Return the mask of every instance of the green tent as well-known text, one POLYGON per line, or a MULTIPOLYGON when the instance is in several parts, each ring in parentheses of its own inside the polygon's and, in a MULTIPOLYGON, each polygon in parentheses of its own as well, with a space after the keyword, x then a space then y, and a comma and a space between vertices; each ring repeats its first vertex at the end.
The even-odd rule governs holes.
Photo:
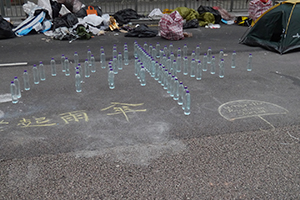
POLYGON ((274 6, 268 10, 256 20, 254 24, 249 31, 241 40, 240 43, 252 46, 260 46, 267 49, 271 50, 276 51, 282 54, 292 50, 300 48, 300 22, 299 24, 300 16, 300 0, 288 0, 274 6))

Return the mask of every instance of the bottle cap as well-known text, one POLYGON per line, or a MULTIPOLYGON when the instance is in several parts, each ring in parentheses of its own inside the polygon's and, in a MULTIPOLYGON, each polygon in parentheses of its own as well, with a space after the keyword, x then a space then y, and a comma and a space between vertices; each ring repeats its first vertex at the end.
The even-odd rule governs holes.
POLYGON ((77 71, 76 74, 79 74, 79 71, 77 71))
POLYGON ((54 60, 54 58, 51 58, 51 60, 54 60))
POLYGON ((111 69, 110 67, 110 71, 113 71, 112 67, 111 69))
POLYGON ((179 84, 183 84, 182 80, 181 82, 180 80, 179 84))
POLYGON ((15 76, 14 79, 17 79, 17 76, 15 76))
POLYGON ((14 83, 14 81, 11 81, 11 83, 14 83))
POLYGON ((38 62, 41 64, 42 64, 42 61, 38 62))
POLYGON ((189 93, 189 90, 186 90, 186 93, 189 93))
POLYGON ((27 72, 27 70, 24 70, 24 72, 27 72))
POLYGON ((199 63, 201 63, 200 59, 198 62, 199 63))

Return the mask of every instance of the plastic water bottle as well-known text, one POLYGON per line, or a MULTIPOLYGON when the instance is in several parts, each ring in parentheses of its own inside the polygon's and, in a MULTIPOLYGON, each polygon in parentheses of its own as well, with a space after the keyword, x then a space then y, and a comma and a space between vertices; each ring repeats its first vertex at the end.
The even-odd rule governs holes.
POLYGON ((153 47, 151 56, 154 58, 158 57, 157 56, 157 52, 156 48, 153 47))
POLYGON ((85 76, 86 78, 90 77, 90 68, 88 59, 86 59, 84 63, 84 68, 85 76))
POLYGON ((247 71, 252 71, 252 54, 249 54, 247 65, 247 71))
POLYGON ((14 81, 11 81, 10 88, 11 93, 12 103, 16 104, 17 102, 18 104, 19 99, 18 101, 17 93, 17 89, 15 84, 14 81))
POLYGON ((149 46, 148 52, 151 56, 152 54, 153 47, 151 43, 149 46))
POLYGON ((43 64, 41 60, 39 64, 40 79, 41 81, 45 81, 46 80, 45 71, 44 65, 43 64))
POLYGON ((166 67, 170 72, 171 66, 171 60, 169 56, 166 62, 166 67))
POLYGON ((65 61, 65 76, 70 76, 70 64, 68 59, 66 56, 65 61))
POLYGON ((189 90, 187 90, 185 95, 184 102, 185 105, 183 106, 185 107, 184 112, 185 115, 190 115, 190 109, 191 103, 191 99, 190 95, 189 90))
POLYGON ((177 72, 181 72, 182 60, 181 56, 179 53, 177 56, 177 72))
POLYGON ((138 44, 136 40, 134 43, 134 57, 137 58, 138 58, 138 52, 137 54, 138 48, 138 44))
POLYGON ((112 66, 115 74, 118 74, 118 63, 117 56, 115 56, 114 55, 113 60, 112 66))
POLYGON ((210 64, 211 63, 212 49, 209 47, 207 51, 207 63, 210 64))
POLYGON ((202 69, 203 71, 207 71, 207 64, 208 66, 207 62, 207 58, 208 60, 207 55, 208 54, 204 53, 202 65, 202 69))
POLYGON ((173 89, 174 92, 172 93, 174 93, 173 98, 174 100, 178 100, 179 98, 179 82, 177 77, 175 77, 175 79, 173 89))
POLYGON ((187 57, 188 48, 186 43, 185 45, 184 43, 183 52, 183 57, 187 57))
POLYGON ((154 80, 159 81, 160 70, 158 61, 155 61, 155 73, 154 80))
POLYGON ((220 50, 219 55, 219 63, 221 60, 222 59, 224 58, 224 51, 222 50, 220 50))
POLYGON ((160 48, 159 53, 160 62, 162 62, 164 53, 163 49, 161 49, 160 48))
POLYGON ((75 81, 76 92, 81 92, 82 90, 81 80, 80 73, 81 72, 77 71, 76 70, 75 81))
POLYGON ((176 76, 177 76, 178 68, 178 64, 176 60, 173 60, 172 69, 173 69, 172 73, 176 76))
POLYGON ((224 78, 224 60, 223 58, 220 62, 219 67, 219 76, 220 78, 224 78))
POLYGON ((61 57, 61 62, 62 72, 65 72, 65 65, 64 64, 65 60, 65 56, 64 53, 61 57))
POLYGON ((186 57, 184 57, 183 62, 183 73, 184 75, 188 75, 188 58, 186 57))
POLYGON ((174 88, 175 84, 174 86, 175 82, 175 77, 173 74, 170 80, 170 85, 169 83, 170 87, 170 90, 169 88, 170 92, 170 96, 173 97, 174 97, 174 88))
POLYGON ((104 51, 102 51, 100 55, 100 60, 101 68, 104 69, 106 68, 106 56, 104 51))
POLYGON ((157 55, 156 53, 156 58, 160 58, 160 50, 159 52, 160 48, 160 44, 158 41, 155 48, 157 52, 156 51, 157 55))
POLYGON ((171 51, 170 56, 171 61, 173 61, 175 58, 175 56, 173 52, 172 53, 171 51))
POLYGON ((140 73, 140 82, 141 86, 145 86, 146 84, 146 77, 145 79, 146 74, 144 66, 141 66, 140 73))
POLYGON ((200 59, 197 64, 196 75, 196 80, 201 80, 202 78, 202 65, 200 59))
POLYGON ((236 51, 234 51, 232 52, 231 61, 231 68, 235 68, 236 66, 236 51))
POLYGON ((87 58, 90 63, 92 53, 90 49, 88 49, 87 54, 87 58))
POLYGON ((178 103, 177 101, 178 105, 182 105, 183 103, 184 90, 183 83, 182 81, 179 82, 178 91, 178 103))
POLYGON ((21 98, 21 94, 20 83, 18 79, 18 77, 14 77, 14 82, 16 86, 17 98, 21 98))
POLYGON ((51 74, 52 76, 56 76, 56 63, 54 59, 55 58, 51 58, 50 64, 51 68, 51 74))
POLYGON ((201 46, 197 45, 195 53, 196 55, 196 61, 199 61, 200 59, 200 47, 201 46))
POLYGON ((170 43, 169 48, 169 52, 170 54, 173 53, 173 45, 174 44, 170 43))
POLYGON ((182 55, 182 52, 180 46, 177 50, 177 56, 180 55, 182 55))
POLYGON ((134 69, 134 75, 137 76, 138 74, 138 70, 139 62, 138 58, 135 58, 134 67, 135 71, 134 69))
POLYGON ((168 72, 167 81, 167 93, 171 93, 172 81, 172 76, 171 72, 168 72))
POLYGON ((195 77, 195 73, 196 65, 195 59, 192 59, 190 66, 190 77, 195 77))
POLYGON ((80 62, 77 66, 78 70, 80 75, 81 83, 83 82, 83 72, 80 62))
POLYGON ((27 71, 28 70, 24 70, 23 77, 24 84, 24 88, 26 91, 30 90, 29 75, 27 71))
POLYGON ((166 46, 164 46, 164 53, 166 56, 167 58, 169 56, 168 47, 166 46))
POLYGON ((164 74, 164 79, 163 77, 164 80, 163 89, 167 90, 168 86, 168 77, 169 73, 167 69, 165 69, 164 74))
POLYGON ((148 50, 148 45, 146 41, 143 46, 144 49, 147 50, 148 50))
POLYGON ((110 68, 108 75, 108 81, 109 87, 110 89, 114 89, 115 88, 114 77, 115 76, 114 72, 112 68, 110 68))
POLYGON ((34 84, 39 84, 40 79, 39 76, 39 71, 36 65, 34 63, 33 67, 32 71, 33 69, 33 74, 34 84))
POLYGON ((92 53, 90 60, 91 72, 94 73, 96 72, 96 68, 95 59, 94 55, 92 53))
POLYGON ((155 75, 156 71, 155 73, 156 68, 155 63, 156 65, 156 62, 154 58, 152 58, 151 63, 150 73, 151 77, 155 78, 155 75))
POLYGON ((124 64, 126 67, 129 63, 128 54, 128 50, 126 47, 124 50, 124 64))
MULTIPOLYGON (((118 70, 122 70, 123 68, 123 59, 122 61, 123 58, 121 53, 119 52, 117 59, 117 62, 118 70)), ((125 63, 125 59, 124 57, 124 61, 125 63)))
POLYGON ((191 59, 196 59, 196 55, 195 51, 192 51, 191 55, 191 59))
POLYGON ((211 63, 211 67, 210 72, 211 74, 215 74, 216 70, 215 56, 212 56, 211 63))
POLYGON ((186 92, 188 89, 187 85, 186 87, 185 85, 184 87, 182 95, 183 97, 183 102, 182 109, 185 110, 185 96, 186 92))
POLYGON ((117 49, 116 45, 114 45, 113 50, 113 57, 117 56, 118 52, 117 54, 117 49))
POLYGON ((77 52, 75 52, 74 55, 74 67, 76 68, 79 62, 79 56, 77 52))

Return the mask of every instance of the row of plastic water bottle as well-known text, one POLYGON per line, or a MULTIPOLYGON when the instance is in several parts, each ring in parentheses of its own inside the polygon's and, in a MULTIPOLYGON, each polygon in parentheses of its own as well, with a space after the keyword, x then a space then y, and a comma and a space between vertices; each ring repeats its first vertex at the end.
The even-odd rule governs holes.
POLYGON ((176 100, 179 105, 181 105, 185 115, 190 115, 190 110, 191 100, 190 93, 186 85, 184 88, 182 80, 180 82, 176 76, 178 71, 177 66, 179 65, 173 65, 167 66, 155 60, 154 56, 147 52, 146 46, 142 47, 136 41, 134 44, 135 67, 134 73, 137 78, 140 82, 141 86, 146 86, 146 72, 148 72, 152 78, 158 82, 167 92, 175 100, 176 100))

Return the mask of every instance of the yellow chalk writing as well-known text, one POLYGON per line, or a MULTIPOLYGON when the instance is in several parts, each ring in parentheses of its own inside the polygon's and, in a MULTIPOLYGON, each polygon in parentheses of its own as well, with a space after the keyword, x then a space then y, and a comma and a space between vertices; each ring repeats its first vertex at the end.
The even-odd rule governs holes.
POLYGON ((60 114, 61 118, 62 119, 63 119, 66 124, 69 124, 69 122, 79 122, 81 120, 88 121, 89 119, 88 120, 88 115, 86 114, 84 110, 80 110, 76 111, 68 112, 60 114))
POLYGON ((50 123, 50 119, 48 119, 45 117, 33 117, 34 120, 33 121, 30 119, 23 118, 19 121, 18 126, 23 127, 36 127, 53 126, 57 124, 55 123, 50 123))

